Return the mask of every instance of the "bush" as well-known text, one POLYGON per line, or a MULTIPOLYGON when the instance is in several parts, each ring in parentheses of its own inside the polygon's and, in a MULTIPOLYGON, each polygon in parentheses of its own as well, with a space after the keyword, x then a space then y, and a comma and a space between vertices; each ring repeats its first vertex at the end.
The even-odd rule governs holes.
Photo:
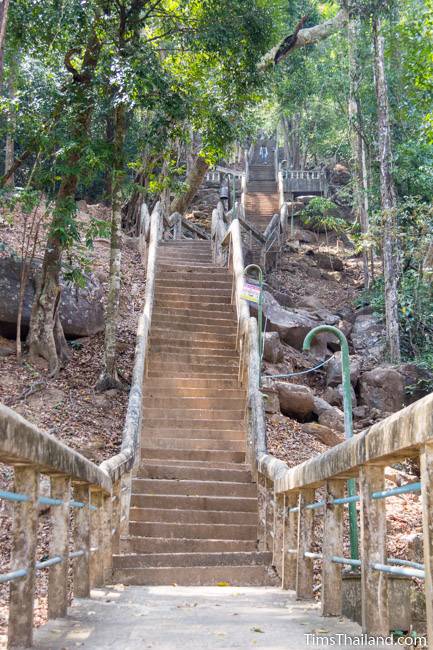
POLYGON ((302 223, 318 231, 333 232, 339 235, 345 233, 349 230, 350 226, 345 220, 338 216, 338 207, 329 199, 322 197, 313 197, 300 214, 300 218, 302 223))

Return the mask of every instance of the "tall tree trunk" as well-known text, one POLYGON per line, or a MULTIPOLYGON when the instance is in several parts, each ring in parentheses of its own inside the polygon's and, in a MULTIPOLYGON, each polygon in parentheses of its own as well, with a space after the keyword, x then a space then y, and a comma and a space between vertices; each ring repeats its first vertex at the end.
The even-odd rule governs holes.
POLYGON ((11 104, 7 117, 7 129, 5 147, 5 176, 8 176, 5 182, 5 186, 14 187, 15 183, 15 175, 13 171, 15 160, 15 146, 14 135, 16 127, 16 111, 13 103, 15 98, 15 64, 11 65, 9 70, 8 89, 9 100, 11 104))
POLYGON ((114 128, 114 152, 112 209, 110 263, 110 273, 109 288, 105 318, 105 333, 103 370, 95 388, 100 391, 121 387, 121 382, 119 381, 116 364, 117 360, 117 330, 118 324, 121 281, 122 233, 122 189, 124 177, 124 146, 126 127, 126 112, 124 104, 118 104, 115 109, 114 128))
POLYGON ((353 200, 355 217, 360 226, 363 239, 363 272, 365 289, 370 286, 369 262, 368 247, 366 240, 369 230, 368 210, 366 212, 363 156, 365 152, 361 129, 359 90, 359 75, 360 67, 358 53, 359 23, 358 19, 351 17, 348 23, 349 74, 350 87, 348 108, 351 139, 352 160, 353 200))
POLYGON ((391 131, 389 115, 388 89, 385 69, 384 48, 384 38, 381 32, 381 23, 380 18, 373 18, 373 27, 374 57, 378 121, 378 135, 380 170, 380 182, 381 204, 383 219, 383 258, 385 293, 385 307, 387 342, 390 360, 393 363, 399 363, 401 358, 400 347, 398 307, 398 261, 396 231, 397 227, 396 218, 396 196, 392 173, 392 158, 391 131))
POLYGON ((200 153, 196 159, 192 168, 186 179, 186 184, 187 188, 185 192, 173 200, 170 207, 170 213, 178 212, 183 215, 188 208, 195 196, 209 168, 209 164, 204 159, 200 153))
POLYGON ((8 15, 9 5, 10 4, 9 0, 0 0, 0 85, 3 79, 4 65, 4 47, 6 32, 8 15))
POLYGON ((284 156, 287 163, 287 167, 290 167, 290 151, 289 138, 290 128, 288 119, 283 115, 281 119, 283 133, 284 143, 284 156))
POLYGON ((78 167, 87 142, 87 138, 91 123, 94 101, 89 99, 94 73, 99 57, 101 47, 95 23, 95 28, 88 40, 83 60, 83 65, 80 72, 72 68, 69 61, 65 59, 66 66, 73 76, 70 95, 75 97, 77 102, 77 112, 76 119, 71 135, 71 140, 75 143, 68 155, 65 164, 68 171, 62 178, 57 197, 46 245, 41 273, 38 280, 31 314, 28 340, 30 355, 43 357, 48 361, 50 375, 56 374, 69 355, 59 316, 61 292, 60 283, 60 274, 64 244, 61 234, 64 228, 64 214, 70 216, 75 208, 74 198, 78 182, 78 167))

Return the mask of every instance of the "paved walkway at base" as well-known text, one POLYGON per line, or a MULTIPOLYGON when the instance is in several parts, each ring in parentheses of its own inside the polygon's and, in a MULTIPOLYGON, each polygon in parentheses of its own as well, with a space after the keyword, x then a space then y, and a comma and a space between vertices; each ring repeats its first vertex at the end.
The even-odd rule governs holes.
POLYGON ((81 599, 74 602, 67 618, 50 622, 35 633, 35 647, 40 650, 72 650, 78 648, 85 650, 103 650, 107 649, 126 650, 205 650, 237 648, 243 650, 299 650, 305 647, 319 647, 308 634, 322 636, 341 635, 339 648, 353 647, 345 642, 344 635, 359 636, 361 632, 359 626, 344 619, 321 618, 315 604, 297 602, 291 594, 276 588, 254 587, 130 587, 117 586, 94 590, 91 599, 81 599))

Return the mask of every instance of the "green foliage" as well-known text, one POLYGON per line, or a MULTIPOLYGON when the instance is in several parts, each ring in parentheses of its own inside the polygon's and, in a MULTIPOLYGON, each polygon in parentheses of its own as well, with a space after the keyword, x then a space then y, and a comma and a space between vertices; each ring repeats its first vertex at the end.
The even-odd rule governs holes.
MULTIPOLYGON (((423 280, 416 271, 410 269, 403 273, 399 286, 398 294, 399 302, 399 319, 401 335, 401 344, 402 356, 404 360, 414 360, 428 369, 433 370, 433 294, 431 280, 423 280)), ((377 316, 384 318, 385 309, 384 300, 384 287, 383 278, 378 278, 368 292, 364 292, 359 302, 364 304, 369 302, 377 316)))
POLYGON ((334 232, 337 234, 342 234, 347 232, 350 226, 345 220, 338 216, 338 208, 330 199, 322 197, 314 197, 309 201, 308 205, 304 208, 300 214, 300 218, 303 223, 317 230, 323 230, 327 232, 334 232))

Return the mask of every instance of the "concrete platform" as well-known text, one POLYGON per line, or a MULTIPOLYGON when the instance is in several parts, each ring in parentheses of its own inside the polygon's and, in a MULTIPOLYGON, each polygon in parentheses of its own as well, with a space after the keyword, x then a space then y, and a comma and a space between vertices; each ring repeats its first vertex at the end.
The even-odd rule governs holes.
MULTIPOLYGON (((361 636, 360 626, 345 619, 324 619, 319 616, 318 605, 296 601, 291 593, 276 588, 256 587, 127 587, 116 585, 111 588, 93 590, 91 599, 76 600, 70 609, 68 618, 52 621, 35 633, 35 648, 41 650, 71 650, 78 647, 84 650, 143 650, 147 649, 162 650, 211 650, 235 648, 242 650, 264 649, 269 650, 297 650, 320 645, 307 635, 315 634, 328 637, 339 635, 340 643, 335 645, 341 649, 352 647, 343 636, 361 636)), ((356 648, 366 649, 368 645, 357 645, 356 648)))

